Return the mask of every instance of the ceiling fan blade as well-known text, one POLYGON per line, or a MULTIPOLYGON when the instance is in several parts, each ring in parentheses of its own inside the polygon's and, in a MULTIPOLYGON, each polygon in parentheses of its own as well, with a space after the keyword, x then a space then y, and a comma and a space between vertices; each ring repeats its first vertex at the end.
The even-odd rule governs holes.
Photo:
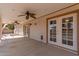
POLYGON ((26 15, 18 15, 18 17, 24 16, 26 15))
POLYGON ((35 15, 29 15, 33 18, 36 19, 35 15))
POLYGON ((29 19, 29 15, 27 15, 26 18, 26 20, 29 19))
POLYGON ((30 15, 37 15, 34 13, 30 13, 30 15))

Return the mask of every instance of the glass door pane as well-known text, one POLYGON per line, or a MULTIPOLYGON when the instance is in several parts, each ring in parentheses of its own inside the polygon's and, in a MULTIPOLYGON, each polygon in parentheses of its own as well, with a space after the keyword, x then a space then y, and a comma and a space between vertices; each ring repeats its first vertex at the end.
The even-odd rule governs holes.
POLYGON ((69 17, 67 18, 63 18, 62 21, 62 44, 73 46, 73 17, 69 17))
POLYGON ((50 20, 50 27, 51 25, 50 30, 50 41, 56 42, 56 20, 52 20, 51 22, 50 20))

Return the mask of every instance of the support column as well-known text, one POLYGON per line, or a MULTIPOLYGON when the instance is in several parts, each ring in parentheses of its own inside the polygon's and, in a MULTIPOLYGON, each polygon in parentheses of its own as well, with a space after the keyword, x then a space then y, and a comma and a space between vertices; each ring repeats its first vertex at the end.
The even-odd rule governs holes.
POLYGON ((14 34, 20 35, 23 35, 23 25, 21 24, 15 24, 14 27, 15 25, 14 34))
POLYGON ((0 41, 1 43, 2 31, 2 22, 0 17, 0 41))
POLYGON ((79 56, 79 10, 77 13, 77 42, 78 54, 79 56))

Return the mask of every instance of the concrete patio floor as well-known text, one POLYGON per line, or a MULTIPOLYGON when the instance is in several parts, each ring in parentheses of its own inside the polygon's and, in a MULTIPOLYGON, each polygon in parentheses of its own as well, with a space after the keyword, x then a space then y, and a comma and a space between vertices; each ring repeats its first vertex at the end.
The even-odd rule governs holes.
POLYGON ((72 53, 67 51, 60 48, 55 47, 50 45, 47 45, 38 41, 30 39, 22 38, 16 38, 18 39, 13 39, 3 40, 0 44, 0 56, 74 56, 76 55, 72 53))

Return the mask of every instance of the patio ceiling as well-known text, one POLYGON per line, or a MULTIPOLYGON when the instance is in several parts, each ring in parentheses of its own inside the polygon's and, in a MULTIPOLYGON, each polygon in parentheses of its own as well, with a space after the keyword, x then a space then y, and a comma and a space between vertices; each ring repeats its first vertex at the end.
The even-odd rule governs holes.
POLYGON ((21 14, 22 14, 26 11, 29 10, 31 12, 36 13, 36 17, 39 17, 50 13, 63 8, 67 7, 71 5, 73 5, 73 3, 34 3, 36 4, 32 3, 1 3, 0 6, 0 13, 2 20, 3 23, 9 23, 15 20, 17 20, 21 21, 21 22, 25 20, 25 17, 16 17, 21 14))

